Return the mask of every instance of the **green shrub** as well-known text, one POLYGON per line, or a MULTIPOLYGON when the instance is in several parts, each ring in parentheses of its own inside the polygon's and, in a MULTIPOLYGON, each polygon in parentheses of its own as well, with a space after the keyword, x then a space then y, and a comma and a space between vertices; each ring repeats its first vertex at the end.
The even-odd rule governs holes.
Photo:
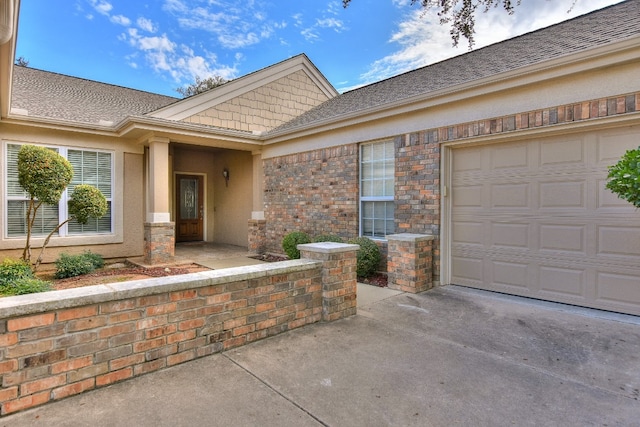
POLYGON ((313 241, 317 243, 322 242, 330 242, 343 243, 343 239, 339 236, 330 234, 323 234, 316 236, 313 241))
POLYGON ((638 149, 628 150, 619 161, 608 169, 608 180, 606 187, 614 193, 620 198, 626 200, 638 208, 640 208, 640 146, 638 149))
POLYGON ((5 259, 0 265, 0 292, 3 296, 20 295, 51 290, 51 283, 35 278, 31 269, 28 263, 22 260, 5 259))
POLYGON ((358 237, 349 240, 348 244, 356 244, 360 246, 360 248, 357 253, 357 277, 368 277, 374 274, 381 260, 381 254, 378 245, 372 240, 366 237, 358 237))
POLYGON ((311 239, 308 234, 300 231, 295 231, 286 235, 282 241, 282 245, 283 249, 287 255, 291 259, 300 259, 300 253, 298 249, 297 250, 297 245, 311 243, 311 239))
POLYGON ((5 259, 0 265, 0 286, 7 285, 21 279, 33 278, 33 273, 28 263, 22 260, 5 259))
POLYGON ((42 292, 52 290, 51 283, 35 278, 20 278, 9 284, 0 285, 0 294, 6 296, 21 295, 42 292))
POLYGON ((83 256, 90 261, 93 265, 95 269, 99 269, 105 266, 105 262, 102 256, 98 254, 93 253, 90 251, 85 251, 82 256, 83 256))
POLYGON ((98 255, 85 252, 85 253, 78 255, 70 255, 63 253, 60 256, 55 262, 56 270, 54 277, 57 279, 62 279, 87 274, 93 272, 96 268, 95 261, 96 263, 96 256, 102 258, 98 255))

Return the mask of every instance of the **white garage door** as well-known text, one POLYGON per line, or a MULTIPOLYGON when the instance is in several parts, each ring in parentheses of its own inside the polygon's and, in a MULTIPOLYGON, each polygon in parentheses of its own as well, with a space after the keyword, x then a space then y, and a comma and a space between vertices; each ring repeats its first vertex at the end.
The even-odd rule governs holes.
POLYGON ((628 127, 623 130, 593 132, 556 138, 523 141, 452 149, 451 200, 451 283, 524 296, 640 315, 640 211, 611 193, 605 187, 608 166, 616 163, 625 150, 640 146, 640 128, 628 127))

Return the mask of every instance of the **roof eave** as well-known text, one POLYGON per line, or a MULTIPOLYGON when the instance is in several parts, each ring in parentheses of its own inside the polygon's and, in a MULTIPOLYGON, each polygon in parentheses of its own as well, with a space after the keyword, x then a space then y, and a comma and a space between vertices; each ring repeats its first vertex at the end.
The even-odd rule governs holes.
POLYGON ((453 86, 440 90, 356 111, 352 113, 317 121, 280 131, 271 132, 267 136, 267 144, 272 144, 308 135, 364 123, 382 118, 408 113, 477 96, 484 95, 555 78, 604 67, 617 63, 636 61, 640 58, 640 35, 606 44, 574 54, 567 55, 476 80, 453 86), (616 61, 611 61, 612 56, 616 61))

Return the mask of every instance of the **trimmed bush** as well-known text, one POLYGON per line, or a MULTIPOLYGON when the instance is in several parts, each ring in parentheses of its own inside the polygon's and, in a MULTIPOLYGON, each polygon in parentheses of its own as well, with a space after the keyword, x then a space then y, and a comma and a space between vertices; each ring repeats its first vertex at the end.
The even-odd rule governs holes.
POLYGON ((606 187, 614 193, 620 198, 625 200, 632 204, 637 208, 640 208, 640 146, 638 149, 628 150, 619 161, 608 169, 608 180, 606 187))
POLYGON ((308 234, 300 231, 295 231, 286 235, 282 241, 282 245, 283 249, 287 255, 291 259, 300 259, 300 253, 298 249, 297 250, 297 245, 311 243, 311 239, 308 234))
POLYGON ((48 291, 52 289, 51 283, 37 278, 21 278, 8 285, 0 286, 0 294, 7 296, 21 295, 48 291))
POLYGON ((0 294, 5 296, 20 295, 51 290, 51 283, 35 278, 31 269, 28 263, 22 260, 5 259, 0 265, 0 294))
POLYGON ((104 261, 101 256, 90 252, 86 252, 79 255, 70 255, 63 253, 55 262, 56 268, 56 272, 54 276, 57 279, 61 279, 73 277, 86 274, 93 272, 96 268, 100 268, 104 265, 104 261))
POLYGON ((29 264, 22 260, 5 259, 0 265, 0 286, 6 285, 16 281, 16 280, 28 278, 33 278, 33 274, 29 264))
POLYGON ((343 239, 339 236, 330 234, 323 234, 315 237, 313 241, 316 243, 323 242, 330 242, 343 243, 343 239))
POLYGON ((360 246, 360 248, 357 253, 357 276, 365 278, 373 275, 376 271, 381 260, 381 253, 377 244, 372 240, 366 237, 358 237, 349 240, 348 244, 356 244, 360 246))

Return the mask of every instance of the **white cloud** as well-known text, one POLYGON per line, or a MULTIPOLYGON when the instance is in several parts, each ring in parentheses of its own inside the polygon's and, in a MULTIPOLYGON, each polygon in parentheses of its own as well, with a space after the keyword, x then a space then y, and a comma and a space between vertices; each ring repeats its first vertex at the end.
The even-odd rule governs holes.
POLYGON ((151 33, 155 33, 157 30, 156 25, 149 19, 142 17, 141 17, 137 19, 136 23, 139 28, 143 30, 151 33))
POLYGON ((110 21, 116 24, 124 26, 128 26, 131 25, 131 20, 128 18, 122 15, 114 15, 110 17, 110 21))
POLYGON ((110 11, 114 8, 113 7, 109 2, 101 0, 90 0, 90 3, 93 8, 101 14, 105 15, 109 15, 110 11))
MULTIPOLYGON (((373 62, 367 71, 360 76, 360 83, 354 88, 465 53, 469 50, 466 39, 461 39, 457 48, 452 46, 452 40, 447 26, 441 26, 435 11, 426 12, 420 8, 413 8, 398 25, 396 31, 389 37, 389 43, 398 46, 394 52, 373 62)), ((589 5, 584 1, 578 1, 568 14, 572 1, 527 0, 517 7, 514 15, 509 15, 500 8, 490 9, 488 13, 479 13, 476 20, 475 49, 566 20, 580 15, 588 11, 611 4, 611 0, 589 0, 589 5)), ((398 7, 407 8, 408 0, 393 0, 398 7)))

